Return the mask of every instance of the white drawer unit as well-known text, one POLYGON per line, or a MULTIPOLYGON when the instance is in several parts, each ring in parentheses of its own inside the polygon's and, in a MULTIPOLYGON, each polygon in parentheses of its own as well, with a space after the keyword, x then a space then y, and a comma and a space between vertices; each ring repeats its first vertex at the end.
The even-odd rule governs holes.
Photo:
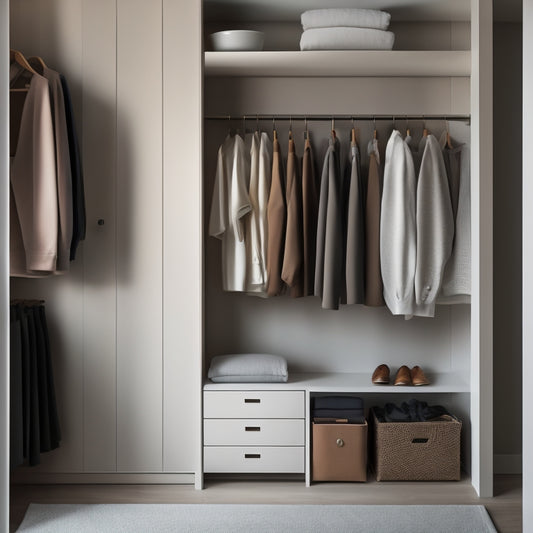
POLYGON ((205 390, 204 395, 204 472, 212 473, 305 473, 305 391, 269 390, 221 390, 213 391, 205 390))
POLYGON ((204 418, 304 418, 305 414, 304 391, 252 391, 204 391, 204 418))
POLYGON ((234 446, 238 445, 255 446, 304 446, 305 440, 305 424, 303 419, 205 419, 204 424, 204 446, 234 446))
POLYGON ((304 446, 298 447, 252 447, 230 446, 221 447, 215 446, 205 446, 204 451, 204 471, 211 473, 304 473, 305 451, 304 446))

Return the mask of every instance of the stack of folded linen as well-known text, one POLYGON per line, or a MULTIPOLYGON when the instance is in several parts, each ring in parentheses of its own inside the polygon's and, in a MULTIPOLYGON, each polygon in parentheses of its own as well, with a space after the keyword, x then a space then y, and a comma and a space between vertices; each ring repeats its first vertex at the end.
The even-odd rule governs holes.
POLYGON ((301 21, 304 32, 301 37, 300 44, 301 50, 392 50, 395 36, 393 32, 387 31, 390 21, 390 14, 382 11, 366 9, 339 8, 337 9, 321 9, 305 11, 301 16, 301 21))

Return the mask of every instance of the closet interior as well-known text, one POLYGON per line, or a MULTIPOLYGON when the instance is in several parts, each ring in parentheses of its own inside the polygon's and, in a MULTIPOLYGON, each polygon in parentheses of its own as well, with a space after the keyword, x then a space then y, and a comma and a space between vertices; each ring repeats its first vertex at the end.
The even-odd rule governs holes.
MULTIPOLYGON (((202 454, 209 445, 201 429, 220 393, 280 393, 278 404, 305 429, 294 451, 300 475, 310 484, 309 402, 313 395, 355 393, 369 406, 411 397, 445 405, 463 420, 462 455, 464 474, 481 497, 492 493, 492 374, 491 93, 491 12, 485 2, 341 0, 339 6, 390 10, 396 39, 393 51, 298 51, 301 11, 325 6, 315 0, 303 2, 224 0, 114 0, 106 3, 87 0, 18 0, 10 5, 11 46, 28 56, 39 55, 69 79, 83 162, 87 212, 87 234, 68 275, 39 279, 12 278, 11 298, 46 300, 61 436, 60 447, 42 457, 41 466, 14 470, 13 482, 194 483, 201 488, 204 474, 213 473, 202 454), (471 146, 472 295, 470 305, 438 306, 434 319, 393 316, 385 307, 343 306, 338 310, 324 310, 317 297, 293 298, 286 296, 265 299, 222 291, 220 243, 207 234, 218 149, 228 133, 264 131, 272 138, 273 118, 285 159, 290 126, 299 158, 302 154, 306 121, 319 167, 322 145, 334 128, 345 154, 355 127, 364 176, 368 165, 366 145, 376 131, 382 157, 393 127, 405 135, 408 126, 416 144, 426 128, 438 137, 448 126, 453 140, 471 146), (290 378, 287 384, 215 384, 207 381, 207 368, 215 355, 246 352, 281 354, 288 359, 290 378), (427 387, 378 389, 370 382, 373 369, 383 362, 392 367, 421 365, 433 381, 427 387), (265 52, 215 52, 210 49, 209 34, 228 28, 258 29, 265 32, 265 52)), ((211 418, 240 419, 223 400, 211 418)), ((217 456, 225 474, 237 471, 217 456)))
MULTIPOLYGON (((285 356, 289 364, 289 384, 227 384, 204 382, 204 428, 209 428, 209 414, 205 414, 205 402, 212 402, 217 391, 239 391, 304 390, 308 422, 310 400, 317 394, 357 393, 370 406, 414 398, 448 406, 463 421, 462 468, 479 492, 492 489, 482 489, 478 479, 483 444, 478 441, 481 418, 477 394, 480 368, 490 364, 490 351, 478 356, 475 338, 479 333, 479 267, 475 255, 479 244, 480 220, 475 208, 481 191, 491 183, 478 181, 478 122, 476 97, 478 6, 456 3, 450 7, 441 2, 417 6, 399 2, 387 7, 392 16, 390 29, 396 33, 394 51, 298 51, 301 10, 324 7, 314 4, 289 8, 280 1, 258 6, 207 0, 204 4, 205 69, 204 74, 204 118, 205 369, 214 355, 237 353, 271 353, 285 356), (382 163, 385 156, 385 147, 394 128, 404 136, 409 128, 415 147, 427 129, 438 138, 448 129, 454 140, 472 147, 472 305, 438 305, 434 318, 416 318, 406 321, 403 316, 392 316, 387 307, 366 307, 362 305, 341 305, 339 310, 323 310, 317 297, 291 298, 288 294, 268 299, 222 291, 221 243, 207 234, 218 151, 226 136, 261 131, 272 137, 275 128, 286 163, 289 130, 295 143, 297 156, 303 154, 305 131, 309 131, 320 177, 324 146, 333 127, 341 144, 341 154, 348 153, 352 127, 357 131, 363 177, 368 173, 367 145, 376 130, 382 163), (215 31, 240 28, 259 30, 265 33, 265 50, 260 52, 211 52, 209 34, 215 31), (424 387, 377 387, 371 383, 372 372, 382 362, 394 368, 419 364, 431 375, 431 385, 424 387)), ((213 459, 212 443, 205 441, 204 472, 248 471, 245 467, 226 458, 213 459)), ((309 421, 306 427, 306 482, 310 484, 309 421)), ((491 465, 483 460, 482 475, 490 476, 491 465)), ((355 2, 345 2, 346 6, 355 7, 355 2)))

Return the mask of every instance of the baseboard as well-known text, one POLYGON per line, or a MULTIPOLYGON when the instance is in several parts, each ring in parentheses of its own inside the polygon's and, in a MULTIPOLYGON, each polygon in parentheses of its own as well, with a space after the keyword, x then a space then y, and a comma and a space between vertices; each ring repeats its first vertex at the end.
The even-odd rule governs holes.
POLYGON ((11 483, 16 484, 189 484, 193 485, 195 482, 195 474, 191 473, 50 473, 32 472, 27 469, 22 469, 12 473, 11 478, 11 483))
POLYGON ((522 474, 522 454, 494 454, 494 474, 522 474))

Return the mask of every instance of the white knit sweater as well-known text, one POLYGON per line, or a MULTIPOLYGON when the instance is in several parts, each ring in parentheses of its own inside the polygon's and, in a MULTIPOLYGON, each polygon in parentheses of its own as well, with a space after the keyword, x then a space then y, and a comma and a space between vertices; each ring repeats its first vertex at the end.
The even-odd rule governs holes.
POLYGON ((416 178, 412 155, 408 145, 402 138, 399 131, 394 130, 389 140, 386 148, 381 217, 380 242, 381 266, 384 290, 384 299, 393 315, 412 315, 415 301, 414 294, 414 280, 416 265, 416 178))
POLYGON ((429 314, 433 317, 436 298, 441 286, 445 266, 451 254, 454 232, 454 222, 447 174, 440 145, 436 138, 430 134, 427 139, 421 163, 417 189, 416 227, 416 258, 415 289, 416 305, 429 306, 429 314))

